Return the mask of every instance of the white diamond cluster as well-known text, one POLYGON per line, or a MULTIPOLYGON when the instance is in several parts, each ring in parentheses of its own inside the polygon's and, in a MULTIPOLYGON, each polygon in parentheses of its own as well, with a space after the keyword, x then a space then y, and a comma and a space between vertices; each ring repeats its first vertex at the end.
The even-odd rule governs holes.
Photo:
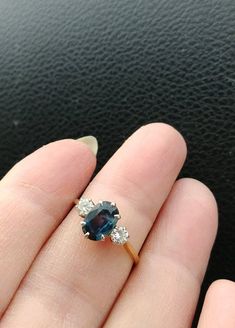
POLYGON ((120 227, 115 227, 112 231, 110 235, 110 237, 113 243, 117 244, 122 245, 126 243, 129 237, 129 236, 128 232, 126 228, 122 226, 118 226, 120 227))
POLYGON ((94 204, 91 199, 81 198, 80 199, 77 205, 75 206, 78 210, 80 216, 85 217, 95 205, 94 204))

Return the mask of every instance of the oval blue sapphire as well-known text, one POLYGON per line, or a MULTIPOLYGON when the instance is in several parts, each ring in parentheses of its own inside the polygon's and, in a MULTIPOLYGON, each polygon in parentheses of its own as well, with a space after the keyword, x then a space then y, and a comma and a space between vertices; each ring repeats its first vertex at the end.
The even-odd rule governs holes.
POLYGON ((100 240, 102 239, 102 235, 106 236, 110 234, 117 224, 118 218, 114 216, 119 213, 117 207, 110 202, 108 201, 103 201, 102 204, 98 204, 93 207, 87 215, 84 220, 85 224, 82 228, 82 229, 85 235, 88 231, 90 233, 89 234, 88 238, 92 240, 100 240))

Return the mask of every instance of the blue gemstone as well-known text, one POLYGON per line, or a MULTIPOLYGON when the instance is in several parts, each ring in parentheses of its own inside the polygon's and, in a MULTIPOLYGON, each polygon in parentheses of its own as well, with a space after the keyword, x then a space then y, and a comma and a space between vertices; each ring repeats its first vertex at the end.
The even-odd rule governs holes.
POLYGON ((102 204, 98 204, 93 207, 87 215, 84 220, 85 224, 82 228, 82 229, 85 235, 88 231, 90 233, 89 234, 88 238, 92 240, 100 240, 102 239, 102 235, 106 236, 110 234, 115 227, 117 223, 118 218, 114 216, 116 215, 114 214, 119 214, 119 212, 116 206, 112 205, 111 206, 111 202, 105 201, 103 201, 102 204))

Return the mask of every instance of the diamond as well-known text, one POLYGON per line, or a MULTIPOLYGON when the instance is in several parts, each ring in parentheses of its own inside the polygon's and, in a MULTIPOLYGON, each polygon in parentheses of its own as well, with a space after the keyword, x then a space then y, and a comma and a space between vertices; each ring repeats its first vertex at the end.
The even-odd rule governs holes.
POLYGON ((84 198, 80 198, 79 202, 78 203, 75 207, 78 209, 79 213, 80 216, 85 217, 95 205, 94 204, 92 201, 92 200, 84 198))
POLYGON ((127 241, 129 237, 129 236, 128 232, 126 228, 122 226, 118 226, 120 227, 115 227, 112 232, 111 231, 110 237, 113 243, 118 244, 125 244, 127 241))

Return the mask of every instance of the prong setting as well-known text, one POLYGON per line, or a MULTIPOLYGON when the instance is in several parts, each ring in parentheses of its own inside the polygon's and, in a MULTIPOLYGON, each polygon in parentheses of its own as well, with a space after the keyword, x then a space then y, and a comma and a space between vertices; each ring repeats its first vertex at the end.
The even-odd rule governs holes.
POLYGON ((116 230, 116 226, 118 221, 121 217, 118 209, 115 202, 100 200, 95 204, 91 199, 87 198, 81 198, 76 206, 79 211, 80 216, 83 218, 80 222, 82 229, 85 238, 92 240, 97 240, 104 241, 108 235, 110 237, 113 230, 117 231, 116 230))
POLYGON ((95 205, 91 199, 81 198, 80 198, 75 207, 78 211, 80 216, 84 218, 92 209, 95 205))
POLYGON ((126 228, 122 226, 118 226, 114 228, 110 235, 111 241, 115 244, 121 245, 125 244, 128 240, 129 236, 129 234, 126 228))

